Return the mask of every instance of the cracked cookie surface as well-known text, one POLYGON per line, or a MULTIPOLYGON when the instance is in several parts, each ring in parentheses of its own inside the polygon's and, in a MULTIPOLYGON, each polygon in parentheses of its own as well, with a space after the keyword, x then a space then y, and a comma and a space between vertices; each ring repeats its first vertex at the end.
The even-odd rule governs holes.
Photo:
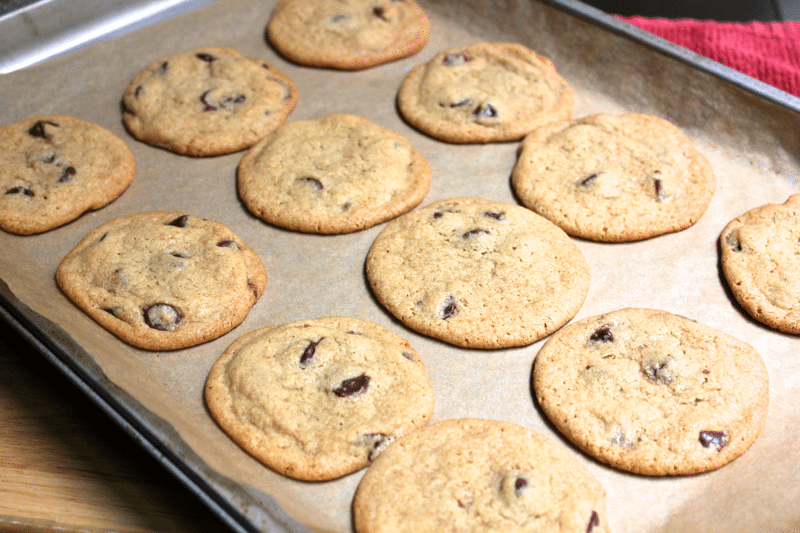
POLYGON ((181 154, 195 156, 211 156, 235 152, 250 147, 258 140, 284 122, 295 106, 297 99, 297 89, 292 81, 273 66, 263 61, 245 57, 232 48, 216 47, 204 47, 163 57, 151 63, 132 79, 123 95, 123 120, 130 133, 141 141, 181 154))
POLYGON ((133 155, 125 143, 110 131, 98 125, 61 114, 31 117, 19 122, 0 127, 0 228, 11 233, 29 235, 51 230, 74 220, 86 211, 100 209, 118 198, 132 182, 135 172, 135 163, 133 155))
POLYGON ((413 55, 424 47, 430 37, 430 23, 424 10, 412 0, 283 0, 274 8, 267 26, 267 40, 287 59, 303 65, 350 70, 364 69, 413 55))
POLYGON ((720 468, 745 452, 759 435, 765 423, 769 399, 767 370, 759 354, 748 344, 713 328, 664 311, 631 308, 581 320, 567 326, 547 340, 535 358, 533 374, 534 393, 543 412, 561 433, 586 453, 615 468, 645 475, 690 475, 720 468))
POLYGON ((403 136, 360 117, 341 113, 313 120, 287 122, 254 146, 243 156, 238 168, 238 186, 241 199, 249 210, 267 222, 293 230, 315 233, 345 233, 364 229, 407 212, 422 201, 430 186, 431 172, 427 161, 403 136))
POLYGON ((635 241, 685 229, 694 224, 706 210, 715 189, 715 176, 708 161, 679 129, 659 117, 640 114, 613 115, 597 114, 577 120, 556 122, 542 127, 529 134, 521 143, 517 162, 512 173, 512 186, 523 204, 557 224, 569 234, 596 241, 613 242, 635 241))
POLYGON ((473 198, 458 198, 440 201, 412 211, 389 222, 372 244, 366 262, 367 278, 377 299, 391 313, 409 327, 421 333, 458 346, 477 348, 495 348, 519 346, 532 343, 558 329, 575 315, 583 303, 589 287, 589 270, 584 256, 566 234, 552 223, 521 206, 473 198))
POLYGON ((255 251, 246 246, 233 232, 222 224, 177 212, 155 211, 129 214, 112 220, 89 232, 61 262, 56 272, 56 280, 59 286, 74 303, 107 330, 133 346, 150 350, 174 350, 210 341, 228 332, 242 322, 265 288, 267 275, 255 251))
POLYGON ((367 321, 346 317, 326 317, 258 329, 237 339, 212 367, 206 383, 205 397, 211 413, 223 430, 245 450, 271 469, 292 478, 311 481, 330 480, 356 471, 367 466, 398 438, 426 424, 432 415, 434 400, 432 387, 421 358, 408 342, 387 329, 367 321))
POLYGON ((469 419, 451 419, 430 425, 398 440, 370 466, 358 487, 353 504, 355 529, 357 533, 423 533, 447 531, 500 531, 508 533, 539 531, 555 532, 598 533, 609 531, 605 513, 605 491, 589 471, 555 442, 529 429, 504 421, 469 419))
POLYGON ((513 43, 476 43, 467 46, 451 48, 440 52, 429 61, 414 68, 404 79, 398 92, 397 101, 400 112, 411 125, 437 139, 455 143, 480 143, 518 140, 537 127, 553 121, 570 119, 573 108, 572 90, 556 70, 550 60, 521 45, 513 43))
POLYGON ((784 204, 767 204, 753 209, 729 222, 720 235, 721 269, 729 287, 737 301, 751 317, 768 326, 787 333, 800 334, 800 194, 790 196, 784 204))

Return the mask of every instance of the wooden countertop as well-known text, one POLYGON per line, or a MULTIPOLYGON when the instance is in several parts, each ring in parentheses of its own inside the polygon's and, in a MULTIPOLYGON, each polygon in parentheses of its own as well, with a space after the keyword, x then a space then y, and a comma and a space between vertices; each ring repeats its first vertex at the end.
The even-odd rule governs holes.
POLYGON ((104 531, 148 533, 155 532, 186 533, 225 532, 231 530, 196 497, 109 418, 9 325, 0 319, 0 532, 39 533, 74 531, 93 533, 104 531))

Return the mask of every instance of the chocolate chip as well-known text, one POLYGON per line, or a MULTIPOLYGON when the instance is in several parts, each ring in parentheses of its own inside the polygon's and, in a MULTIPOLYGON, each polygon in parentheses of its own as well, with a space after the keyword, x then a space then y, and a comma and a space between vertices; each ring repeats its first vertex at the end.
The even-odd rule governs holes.
POLYGON ((224 240, 217 243, 217 247, 222 247, 232 249, 236 249, 238 248, 236 244, 233 240, 224 240))
POLYGON ((517 497, 520 497, 528 487, 528 483, 527 480, 519 476, 514 483, 514 492, 517 497))
POLYGON ((604 325, 599 328, 594 332, 590 335, 590 341, 597 342, 614 342, 614 336, 609 325, 604 325))
POLYGON ((318 341, 309 341, 308 346, 304 350, 300 358, 299 362, 301 367, 306 367, 315 354, 317 345, 325 339, 325 337, 321 337, 318 341))
POLYGON ((5 192, 6 195, 20 194, 29 197, 34 197, 34 192, 30 188, 26 187, 13 187, 5 192))
POLYGON ((323 190, 324 186, 320 180, 314 177, 306 176, 308 177, 303 177, 298 179, 298 181, 305 183, 311 184, 317 191, 323 190))
POLYGON ((732 251, 737 252, 742 251, 741 243, 738 237, 738 232, 733 232, 727 236, 725 240, 726 244, 730 247, 732 251))
POLYGON ((134 92, 134 97, 137 98, 139 97, 141 92, 143 88, 140 84, 139 86, 137 86, 134 92))
POLYGON ((464 64, 470 60, 465 54, 458 52, 454 53, 446 54, 441 62, 445 66, 455 66, 464 64))
POLYGON ((496 212, 486 211, 482 214, 485 216, 493 219, 498 221, 502 221, 505 220, 505 213, 501 212, 496 212))
POLYGON ((372 11, 373 15, 385 21, 387 21, 390 19, 387 17, 386 10, 379 6, 378 7, 374 7, 372 11))
POLYGON ((670 356, 665 357, 654 354, 650 354, 643 357, 640 364, 642 370, 646 377, 654 381, 660 382, 664 384, 669 384, 673 381, 675 377, 669 365, 673 358, 670 356))
POLYGON ((191 255, 187 253, 181 252, 175 252, 171 253, 172 256, 178 258, 191 258, 191 255))
POLYGON ((76 174, 76 169, 72 166, 67 166, 63 171, 61 176, 58 181, 60 183, 64 183, 70 181, 76 174))
POLYGON ((51 121, 47 121, 39 120, 28 130, 28 134, 33 137, 40 138, 47 140, 51 138, 45 131, 45 126, 50 125, 56 127, 60 126, 56 123, 51 121))
POLYGON ((453 213, 457 212, 453 209, 442 209, 434 212, 434 214, 432 215, 434 219, 439 219, 443 217, 445 213, 453 213))
POLYGON ((217 107, 208 101, 208 95, 212 90, 207 90, 201 94, 200 99, 204 106, 202 111, 213 111, 218 109, 217 107))
POLYGON ((373 461, 397 438, 393 435, 388 435, 380 433, 370 433, 363 436, 361 439, 364 443, 371 448, 368 457, 368 461, 373 461))
POLYGON ((348 397, 364 393, 367 389, 369 385, 370 379, 366 374, 362 374, 356 377, 344 380, 338 387, 331 391, 338 397, 348 397))
POLYGON ((452 296, 448 296, 443 307, 441 312, 441 316, 442 320, 448 319, 456 315, 458 311, 455 298, 452 296))
POLYGON ((170 222, 166 224, 168 225, 177 227, 182 228, 186 227, 186 225, 189 215, 181 215, 170 222))
POLYGON ((160 66, 160 71, 161 73, 165 73, 167 71, 168 67, 168 61, 164 61, 160 66))
POLYGON ((405 351, 401 353, 404 357, 410 361, 415 362, 417 362, 417 360, 415 356, 412 353, 405 351))
POLYGON ((452 108, 459 108, 464 107, 468 105, 472 102, 472 99, 468 98, 464 98, 450 103, 440 105, 445 106, 452 108))
POLYGON ((662 180, 658 178, 653 180, 654 191, 657 202, 662 200, 666 198, 666 194, 663 188, 662 184, 662 180))
POLYGON ((218 58, 208 53, 202 52, 197 54, 196 53, 196 57, 201 60, 209 64, 217 59, 218 58))
POLYGON ((476 120, 497 118, 498 112, 496 108, 492 104, 488 103, 482 103, 472 112, 476 120))
POLYGON ((144 309, 144 321, 151 328, 162 331, 174 331, 182 319, 182 315, 180 311, 172 305, 164 303, 157 303, 144 309))
POLYGON ((248 286, 251 290, 253 293, 255 298, 258 298, 259 294, 259 287, 254 283, 250 280, 248 280, 248 286))
POLYGON ((230 96, 225 96, 221 101, 221 106, 227 109, 231 109, 238 105, 243 104, 246 100, 246 96, 242 94, 238 94, 230 96))
POLYGON ((586 532, 588 533, 592 533, 595 527, 600 525, 600 521, 597 512, 593 510, 591 514, 589 523, 588 524, 586 532))
POLYGON ((713 446, 719 451, 728 444, 729 438, 726 432, 722 431, 706 430, 700 432, 699 439, 700 444, 707 448, 713 446))
POLYGON ((594 173, 585 178, 580 182, 580 186, 587 186, 594 182, 598 177, 599 175, 598 173, 594 173))
POLYGON ((463 233, 461 237, 464 239, 467 239, 474 236, 482 234, 491 234, 491 232, 487 230, 483 229, 474 229, 463 233))

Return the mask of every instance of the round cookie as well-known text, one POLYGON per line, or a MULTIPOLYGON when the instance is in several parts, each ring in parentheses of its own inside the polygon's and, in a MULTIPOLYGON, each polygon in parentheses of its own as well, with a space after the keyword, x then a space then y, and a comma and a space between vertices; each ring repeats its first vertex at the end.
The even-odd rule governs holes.
POLYGON ((431 180, 431 170, 423 156, 402 136, 360 117, 342 114, 335 114, 315 120, 287 122, 254 146, 243 156, 238 168, 238 186, 241 199, 250 211, 267 222, 293 230, 326 234, 351 232, 367 228, 405 213, 421 202, 428 190, 431 180))
POLYGON ((503 348, 530 344, 558 329, 575 315, 583 303, 589 288, 589 270, 583 254, 561 229, 524 207, 480 199, 458 198, 439 201, 401 216, 388 223, 371 246, 366 261, 366 273, 375 296, 386 309, 406 325, 418 332, 461 347, 480 348, 503 348))
POLYGON ((444 531, 475 531, 517 533, 537 531, 587 533, 609 532, 605 511, 605 491, 591 473, 559 445, 529 429, 504 421, 469 419, 451 419, 430 425, 398 440, 371 465, 357 488, 353 506, 355 531, 359 533, 436 533, 444 531))
POLYGON ((790 196, 784 204, 767 204, 753 209, 729 222, 724 229, 720 237, 721 268, 728 285, 736 300, 752 318, 774 329, 788 333, 800 334, 800 193, 790 196))
POLYGON ((295 479, 317 481, 334 479, 364 468, 398 438, 427 423, 432 414, 434 400, 431 383, 419 355, 408 342, 385 328, 363 320, 345 317, 326 317, 258 329, 236 340, 213 365, 205 386, 206 402, 213 417, 227 434, 246 451, 271 469, 295 479))
POLYGON ((118 198, 133 180, 135 171, 134 156, 124 142, 110 131, 96 124, 63 115, 33 116, 19 122, 0 127, 0 228, 8 232, 23 235, 39 233, 61 226, 77 218, 86 211, 100 209, 118 198))
POLYGON ((521 45, 513 43, 477 43, 471 45, 447 49, 439 53, 426 63, 416 67, 405 77, 398 92, 397 103, 402 116, 413 126, 435 138, 454 143, 481 143, 519 140, 535 128, 553 121, 569 119, 573 109, 573 97, 571 89, 558 73, 550 60, 521 45))
POLYGON ((248 147, 283 123, 296 104, 297 90, 293 82, 274 67, 262 61, 245 57, 232 48, 204 47, 167 56, 152 62, 133 78, 123 95, 123 120, 130 133, 139 140, 181 154, 196 156, 213 156, 239 151, 248 147))
POLYGON ((703 324, 659 310, 629 308, 581 320, 567 326, 547 340, 534 361, 533 387, 537 401, 547 417, 563 435, 588 454, 615 468, 639 474, 656 476, 696 474, 720 468, 746 451, 759 435, 765 423, 769 399, 767 370, 759 354, 746 343, 703 324))
POLYGON ((129 214, 112 220, 89 232, 62 261, 56 270, 56 281, 65 294, 79 307, 102 326, 122 340, 136 347, 151 350, 174 350, 210 341, 228 332, 242 322, 265 288, 267 275, 257 254, 223 224, 176 212, 154 211, 129 214))
POLYGON ((413 55, 423 48, 429 39, 430 25, 427 15, 414 0, 281 0, 273 10, 266 29, 267 38, 280 54, 290 60, 303 65, 348 70, 364 69, 413 55))
POLYGON ((715 178, 709 162, 680 130, 667 121, 658 117, 641 114, 614 115, 598 114, 571 121, 561 121, 544 126, 530 133, 521 144, 516 165, 512 173, 512 185, 521 202, 526 206, 552 221, 571 235, 596 241, 611 242, 635 241, 685 229, 695 223, 706 210, 715 189, 715 178))

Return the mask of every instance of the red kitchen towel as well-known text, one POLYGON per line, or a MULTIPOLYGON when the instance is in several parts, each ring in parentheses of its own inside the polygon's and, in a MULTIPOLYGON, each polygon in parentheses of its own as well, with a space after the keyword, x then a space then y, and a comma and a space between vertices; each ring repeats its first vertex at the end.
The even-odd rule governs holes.
POLYGON ((670 19, 635 17, 618 17, 623 20, 652 33, 796 96, 800 96, 800 22, 773 22, 769 23, 755 22, 743 23, 704 21, 689 19, 670 19))

